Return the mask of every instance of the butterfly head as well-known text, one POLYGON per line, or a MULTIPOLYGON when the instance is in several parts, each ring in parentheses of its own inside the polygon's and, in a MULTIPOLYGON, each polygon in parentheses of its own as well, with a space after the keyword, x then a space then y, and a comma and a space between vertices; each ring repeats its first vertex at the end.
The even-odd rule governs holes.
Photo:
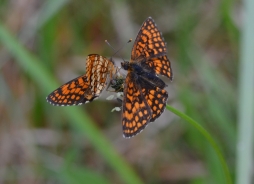
POLYGON ((130 68, 130 63, 127 61, 125 61, 121 63, 122 68, 125 70, 131 69, 130 68))

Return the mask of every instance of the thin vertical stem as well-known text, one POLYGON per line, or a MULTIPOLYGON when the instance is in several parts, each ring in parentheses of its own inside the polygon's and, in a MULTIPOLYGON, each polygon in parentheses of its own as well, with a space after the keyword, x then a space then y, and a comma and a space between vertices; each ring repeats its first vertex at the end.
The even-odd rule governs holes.
POLYGON ((254 183, 251 181, 253 169, 253 144, 254 136, 253 138, 254 110, 254 34, 254 20, 253 22, 254 14, 254 0, 244 0, 244 19, 242 29, 241 41, 240 60, 239 83, 239 100, 238 123, 238 140, 237 149, 236 172, 236 184, 247 184, 254 183))

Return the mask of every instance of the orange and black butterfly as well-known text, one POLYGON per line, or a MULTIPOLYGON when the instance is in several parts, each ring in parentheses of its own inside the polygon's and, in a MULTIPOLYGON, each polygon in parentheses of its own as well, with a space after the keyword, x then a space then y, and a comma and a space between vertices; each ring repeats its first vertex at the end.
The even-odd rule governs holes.
POLYGON ((97 54, 89 54, 86 59, 86 74, 78 77, 70 81, 58 88, 48 95, 46 99, 49 103, 53 105, 64 106, 75 105, 79 105, 90 102, 99 96, 103 90, 107 85, 107 81, 108 77, 112 78, 112 77, 116 72, 116 68, 111 60, 97 54))
POLYGON ((133 46, 131 54, 131 59, 128 63, 127 61, 121 63, 123 69, 128 71, 124 84, 123 95, 122 115, 123 135, 128 138, 134 136, 143 130, 149 122, 152 122, 159 117, 164 110, 167 102, 168 94, 165 89, 166 85, 163 80, 157 77, 158 74, 166 76, 172 81, 173 75, 170 62, 166 54, 166 44, 152 17, 148 17, 141 27, 133 46))

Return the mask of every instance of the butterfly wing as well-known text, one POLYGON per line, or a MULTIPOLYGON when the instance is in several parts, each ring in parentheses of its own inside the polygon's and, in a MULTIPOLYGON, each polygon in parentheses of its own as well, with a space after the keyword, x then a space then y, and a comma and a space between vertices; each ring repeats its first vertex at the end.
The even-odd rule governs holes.
POLYGON ((124 90, 123 104, 122 111, 123 136, 128 138, 133 136, 137 134, 143 130, 150 121, 152 117, 152 112, 146 100, 141 91, 141 89, 138 83, 137 84, 138 77, 135 73, 131 72, 129 72, 126 77, 125 85, 124 90))
POLYGON ((87 56, 86 75, 88 79, 88 83, 90 84, 93 94, 99 96, 107 84, 107 79, 108 75, 110 75, 110 79, 115 72, 117 72, 114 70, 116 70, 112 61, 104 57, 97 54, 91 54, 87 56))
POLYGON ((148 80, 147 76, 139 76, 133 72, 129 72, 126 78, 126 81, 124 89, 122 121, 123 125, 123 133, 124 137, 131 137, 139 133, 151 122, 155 121, 161 114, 165 108, 168 95, 167 91, 159 87, 164 87, 162 80, 155 76, 152 79, 151 75, 148 80), (159 80, 161 80, 159 85, 157 85, 159 80))
POLYGON ((53 105, 63 106, 74 105, 78 105, 87 102, 92 101, 96 96, 94 95, 92 91, 86 75, 82 75, 82 76, 76 78, 68 82, 52 92, 52 93, 48 95, 46 99, 47 99, 48 102, 53 105))
POLYGON ((168 94, 166 90, 164 89, 162 89, 166 86, 162 84, 164 83, 162 80, 155 76, 151 77, 153 75, 151 75, 149 79, 150 80, 148 80, 142 76, 139 77, 139 82, 141 89, 143 95, 152 112, 152 116, 150 120, 150 122, 152 122, 156 119, 163 113, 166 106, 166 103, 168 98, 168 94))
POLYGON ((146 59, 148 60, 143 60, 141 63, 141 65, 145 70, 153 72, 157 74, 163 75, 167 77, 172 81, 173 77, 173 75, 170 62, 165 54, 164 56, 160 56, 152 58, 146 59))
POLYGON ((166 52, 167 54, 166 47, 166 43, 165 43, 161 33, 158 29, 157 26, 154 21, 151 17, 148 17, 147 19, 142 25, 135 41, 134 44, 131 55, 131 61, 129 62, 135 62, 140 63, 141 66, 148 71, 168 77, 172 80, 173 75, 170 62, 167 57, 166 52))
POLYGON ((92 54, 87 56, 86 61, 86 74, 76 78, 68 82, 57 89, 47 96, 47 101, 53 105, 58 105, 62 106, 71 105, 78 105, 89 102, 98 97, 106 86, 107 77, 109 73, 111 73, 113 65, 111 61, 104 57, 96 54, 92 54))

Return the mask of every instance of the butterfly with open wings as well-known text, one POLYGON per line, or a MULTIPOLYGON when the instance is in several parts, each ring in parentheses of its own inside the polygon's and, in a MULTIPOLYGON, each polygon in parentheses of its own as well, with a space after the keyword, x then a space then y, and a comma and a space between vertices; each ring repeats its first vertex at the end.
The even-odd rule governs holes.
POLYGON ((145 128, 149 122, 152 122, 159 117, 164 110, 167 102, 168 94, 165 89, 166 85, 157 75, 163 75, 167 77, 171 80, 173 79, 173 75, 170 61, 167 57, 166 43, 165 43, 161 33, 158 29, 154 21, 151 17, 148 17, 142 25, 134 43, 131 54, 131 61, 126 61, 121 63, 123 69, 128 71, 125 81, 123 92, 122 117, 123 136, 127 138, 135 136, 145 128))

